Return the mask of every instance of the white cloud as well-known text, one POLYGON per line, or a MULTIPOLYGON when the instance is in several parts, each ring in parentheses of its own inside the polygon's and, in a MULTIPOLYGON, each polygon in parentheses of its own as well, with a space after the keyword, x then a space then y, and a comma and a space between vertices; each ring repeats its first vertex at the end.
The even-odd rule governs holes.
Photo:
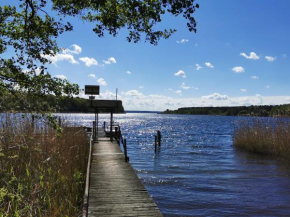
POLYGON ((265 59, 270 62, 272 62, 276 60, 276 57, 269 56, 265 56, 265 59))
POLYGON ((257 76, 251 76, 251 79, 259 79, 259 77, 257 76))
POLYGON ((63 79, 67 79, 67 77, 63 75, 56 75, 53 77, 63 79))
POLYGON ((173 75, 178 76, 183 76, 181 77, 186 78, 185 72, 181 70, 178 71, 178 72, 173 75))
POLYGON ((196 64, 196 70, 199 70, 203 68, 204 67, 202 67, 198 64, 196 64))
POLYGON ((173 91, 176 93, 181 95, 182 93, 182 91, 180 90, 176 90, 178 91, 173 91))
MULTIPOLYGON (((122 93, 122 99, 125 110, 143 110, 160 111, 164 111, 167 109, 176 109, 184 107, 193 107, 193 106, 197 107, 206 106, 210 107, 225 106, 239 106, 246 105, 244 106, 255 105, 267 105, 272 104, 276 105, 289 103, 290 99, 290 96, 271 96, 267 97, 258 95, 239 97, 230 97, 226 100, 217 100, 214 98, 209 99, 205 98, 182 98, 178 95, 175 97, 169 98, 165 96, 162 99, 162 95, 154 94, 147 96, 141 95, 141 98, 138 94, 138 92, 134 95, 131 91, 131 94, 123 95, 122 93)), ((114 95, 112 93, 112 99, 114 99, 114 95)), ((121 100, 121 94, 120 97, 118 96, 121 100)))
POLYGON ((168 90, 174 92, 172 93, 176 93, 182 95, 182 91, 180 90, 176 90, 176 91, 170 88, 168 88, 168 90))
POLYGON ((286 57, 287 59, 287 55, 285 54, 280 55, 283 56, 281 57, 285 59, 286 57))
POLYGON ((248 90, 245 89, 241 89, 242 92, 246 92, 248 90))
POLYGON ((168 99, 171 97, 167 97, 161 94, 152 94, 148 95, 148 97, 156 99, 168 99))
POLYGON ((186 89, 190 89, 191 87, 185 85, 184 81, 181 85, 181 88, 186 89))
POLYGON ((207 99, 222 100, 227 100, 230 98, 226 95, 222 95, 218 93, 216 93, 206 96, 202 96, 203 99, 207 99))
POLYGON ((89 67, 93 65, 98 65, 98 62, 93 58, 85 57, 79 58, 79 60, 83 62, 84 62, 87 67, 89 67))
POLYGON ((108 84, 106 82, 103 78, 99 78, 97 81, 99 84, 104 86, 108 84))
POLYGON ((111 63, 116 64, 116 59, 114 57, 110 57, 110 59, 109 57, 107 61, 105 60, 103 60, 104 64, 113 64, 111 63))
POLYGON ((269 86, 268 84, 266 87, 267 89, 271 87, 269 86))
POLYGON ((206 62, 205 65, 210 68, 214 68, 214 67, 210 62, 206 62))
POLYGON ((260 94, 256 94, 254 98, 254 104, 259 105, 263 104, 263 99, 261 95, 260 94))
POLYGON ((141 98, 145 98, 144 94, 141 93, 137 90, 131 90, 129 91, 120 93, 123 94, 125 96, 130 96, 140 99, 141 98))
POLYGON ((58 53, 54 55, 42 55, 42 57, 43 57, 50 61, 52 64, 57 65, 56 63, 60 61, 64 61, 64 60, 68 61, 73 64, 78 64, 78 61, 75 60, 73 55, 71 54, 80 54, 82 52, 82 48, 79 46, 75 44, 74 44, 69 47, 73 49, 63 49, 61 53, 58 53))
POLYGON ((232 68, 232 72, 233 71, 236 73, 243 73, 245 71, 243 67, 239 66, 232 68))
POLYGON ((96 78, 96 75, 94 74, 90 74, 87 76, 94 78, 96 78))
POLYGON ((126 71, 126 73, 130 75, 131 73, 131 71, 126 71))
POLYGON ((175 41, 178 43, 185 43, 190 41, 187 39, 182 39, 179 41, 175 41))
POLYGON ((73 55, 69 54, 58 53, 53 56, 51 55, 42 55, 42 57, 46 58, 48 60, 53 64, 56 65, 57 62, 61 61, 66 60, 73 64, 78 64, 78 62, 74 59, 73 55))
POLYGON ((68 49, 65 49, 61 52, 64 54, 80 54, 82 52, 82 48, 79 46, 75 44, 71 45, 70 47, 74 48, 72 50, 68 49))
POLYGON ((145 87, 143 86, 139 86, 140 89, 143 89, 145 87))
MULTIPOLYGON (((116 93, 111 92, 107 90, 103 93, 100 93, 100 95, 96 96, 97 98, 106 99, 116 99, 116 93)), ((119 99, 119 96, 118 97, 119 99)))
POLYGON ((240 55, 248 59, 256 60, 260 59, 259 55, 258 57, 256 53, 252 52, 251 51, 249 57, 248 55, 244 53, 240 53, 240 55))
MULTIPOLYGON (((40 74, 42 70, 42 69, 37 67, 34 71, 33 71, 26 69, 23 70, 23 73, 27 74, 31 74, 31 73, 36 75, 40 75, 40 74)), ((43 69, 43 73, 46 74, 46 73, 43 69)))

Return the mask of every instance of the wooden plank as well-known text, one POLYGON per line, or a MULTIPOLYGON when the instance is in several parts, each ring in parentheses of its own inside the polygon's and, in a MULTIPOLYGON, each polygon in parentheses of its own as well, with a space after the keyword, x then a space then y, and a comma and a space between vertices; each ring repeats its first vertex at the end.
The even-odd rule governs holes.
POLYGON ((95 216, 109 217, 118 216, 152 216, 156 217, 163 216, 144 186, 129 163, 125 162, 125 157, 116 141, 110 142, 108 138, 100 137, 98 143, 94 143, 92 157, 89 199, 88 216, 94 217, 95 216))

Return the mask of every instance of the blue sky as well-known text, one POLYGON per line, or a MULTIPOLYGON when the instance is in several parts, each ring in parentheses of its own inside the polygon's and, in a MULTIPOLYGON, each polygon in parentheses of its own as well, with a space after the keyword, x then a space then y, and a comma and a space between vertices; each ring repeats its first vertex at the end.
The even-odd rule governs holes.
POLYGON ((176 28, 177 32, 170 38, 166 40, 162 39, 156 47, 143 41, 136 44, 126 42, 127 30, 122 30, 115 39, 107 33, 102 39, 92 32, 93 24, 85 23, 76 18, 68 20, 74 25, 74 31, 62 35, 58 40, 59 46, 67 49, 50 60, 54 62, 48 67, 50 72, 53 76, 66 77, 69 81, 79 84, 82 89, 86 85, 100 85, 100 98, 113 99, 118 87, 118 98, 123 100, 123 104, 126 110, 155 110, 176 109, 180 107, 205 106, 230 106, 290 103, 290 15, 288 11, 290 4, 290 0, 280 0, 276 1, 268 0, 196 0, 200 7, 195 14, 195 18, 198 23, 196 33, 189 32, 186 27, 186 22, 182 17, 164 16, 162 23, 155 28, 176 28))

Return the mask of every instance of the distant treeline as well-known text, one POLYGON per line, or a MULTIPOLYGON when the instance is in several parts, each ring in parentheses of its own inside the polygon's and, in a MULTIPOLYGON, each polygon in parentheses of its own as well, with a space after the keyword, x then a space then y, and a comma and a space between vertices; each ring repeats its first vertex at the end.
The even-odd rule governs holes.
MULTIPOLYGON (((57 100, 55 96, 51 95, 48 95, 44 97, 40 100, 31 99, 28 95, 23 95, 20 97, 25 97, 25 103, 29 105, 30 111, 33 111, 37 110, 33 108, 39 108, 43 111, 59 112, 64 113, 84 113, 95 112, 91 110, 90 110, 88 106, 86 104, 86 99, 77 97, 71 97, 63 96, 61 99, 57 100)), ((25 112, 22 108, 24 107, 17 98, 12 95, 6 95, 5 97, 1 97, 0 102, 0 112, 12 111, 17 112, 25 112)), ((124 112, 124 108, 122 107, 118 112, 122 113, 124 112)))
POLYGON ((164 114, 180 114, 201 115, 213 115, 234 116, 261 116, 265 117, 270 116, 283 116, 290 117, 290 104, 287 104, 283 105, 272 105, 246 106, 224 107, 190 107, 180 108, 176 110, 167 110, 162 113, 164 114))

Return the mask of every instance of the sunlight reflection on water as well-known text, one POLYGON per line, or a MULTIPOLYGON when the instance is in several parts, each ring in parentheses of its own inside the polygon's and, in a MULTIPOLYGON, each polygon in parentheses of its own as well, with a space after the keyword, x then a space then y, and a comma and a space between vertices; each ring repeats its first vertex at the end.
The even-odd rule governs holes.
MULTIPOLYGON (((289 167, 284 163, 268 157, 251 154, 235 150, 232 145, 234 123, 246 117, 199 116, 147 114, 120 114, 115 116, 115 121, 119 122, 124 136, 128 141, 128 154, 130 158, 130 162, 160 209, 165 216, 246 216, 290 216, 290 174, 289 167), (161 149, 154 156, 154 136, 157 130, 162 130, 162 142, 161 149)), ((65 115, 67 119, 89 127, 95 115, 82 114, 65 115)), ((100 115, 100 122, 109 121, 109 115, 100 115)))

